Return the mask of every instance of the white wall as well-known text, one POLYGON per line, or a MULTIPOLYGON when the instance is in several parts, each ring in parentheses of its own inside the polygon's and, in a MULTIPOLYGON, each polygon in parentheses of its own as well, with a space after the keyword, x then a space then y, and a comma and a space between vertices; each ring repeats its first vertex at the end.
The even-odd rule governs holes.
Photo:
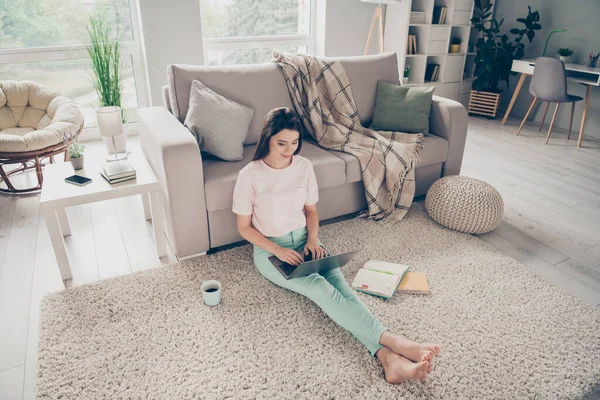
MULTIPOLYGON (((508 32, 512 27, 524 26, 515 19, 527 16, 527 3, 531 6, 532 10, 538 10, 540 14, 540 22, 542 29, 537 31, 533 42, 525 41, 525 58, 535 58, 542 55, 547 36, 554 29, 567 29, 567 32, 553 34, 548 44, 546 56, 557 57, 556 50, 560 47, 567 47, 574 50, 573 63, 587 64, 588 52, 600 52, 600 36, 597 32, 597 26, 600 15, 600 2, 596 0, 579 0, 575 2, 560 0, 529 0, 526 4, 519 0, 496 0, 495 18, 499 20, 505 19, 501 31, 508 32)), ((586 120, 583 146, 585 146, 585 137, 590 135, 600 139, 600 87, 592 87, 592 95, 586 120)), ((528 90, 531 79, 527 78, 521 90, 511 114, 523 118, 526 113, 532 98, 528 90)), ((571 104, 564 104, 560 107, 555 125, 564 129, 568 128, 571 104)), ((573 132, 578 133, 583 109, 583 101, 576 103, 573 124, 573 132)), ((568 81, 568 90, 569 94, 585 97, 586 89, 583 85, 568 81)), ((546 103, 541 107, 536 105, 535 121, 541 121, 546 103)), ((553 102, 546 117, 545 126, 546 132, 555 106, 553 102)), ((511 77, 511 88, 507 101, 512 97, 518 77, 511 77)))
MULTIPOLYGON (((358 0, 326 0, 325 37, 325 56, 332 57, 362 55, 366 44, 374 12, 377 6, 376 4, 362 3, 358 0)), ((369 50, 369 54, 376 54, 378 47, 378 31, 375 29, 369 50)))
MULTIPOLYGON (((167 83, 166 67, 173 63, 181 63, 199 65, 204 64, 200 16, 199 0, 138 0, 139 4, 144 38, 145 51, 148 65, 150 91, 153 105, 162 105, 162 86, 167 83)), ((317 8, 316 30, 317 42, 315 54, 331 57, 362 55, 365 47, 376 4, 362 3, 358 0, 315 0, 317 8)), ((377 53, 378 40, 377 31, 373 35, 369 54, 377 53)))
POLYGON ((152 106, 162 105, 162 86, 167 85, 167 65, 177 63, 200 65, 204 64, 200 16, 200 0, 139 0, 140 15, 143 32, 143 40, 147 62, 152 106))

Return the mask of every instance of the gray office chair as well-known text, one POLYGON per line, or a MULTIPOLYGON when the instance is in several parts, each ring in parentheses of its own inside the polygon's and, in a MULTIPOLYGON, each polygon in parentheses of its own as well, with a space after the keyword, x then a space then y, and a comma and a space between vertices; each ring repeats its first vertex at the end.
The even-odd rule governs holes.
POLYGON ((568 139, 570 139, 572 121, 576 102, 584 99, 578 96, 568 94, 567 89, 566 76, 564 63, 558 59, 547 57, 538 57, 536 60, 532 80, 529 89, 530 93, 534 98, 517 132, 518 136, 538 99, 543 102, 546 100, 547 104, 539 130, 542 128, 550 102, 555 102, 557 103, 545 142, 547 144, 561 103, 572 103, 568 135, 568 139))

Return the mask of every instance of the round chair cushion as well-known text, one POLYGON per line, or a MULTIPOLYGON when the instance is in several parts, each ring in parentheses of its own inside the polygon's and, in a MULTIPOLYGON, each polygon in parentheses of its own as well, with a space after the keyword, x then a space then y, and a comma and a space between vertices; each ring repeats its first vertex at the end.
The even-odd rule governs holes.
POLYGON ((83 116, 75 102, 33 81, 7 81, 0 81, 0 152, 25 152, 37 150, 61 143, 64 134, 78 132, 83 121, 83 116))
POLYGON ((489 232, 496 228, 501 221, 504 209, 503 199, 497 190, 486 182, 464 176, 456 175, 442 178, 433 183, 426 194, 425 206, 428 213, 436 222, 450 229, 471 234, 479 234, 489 232))

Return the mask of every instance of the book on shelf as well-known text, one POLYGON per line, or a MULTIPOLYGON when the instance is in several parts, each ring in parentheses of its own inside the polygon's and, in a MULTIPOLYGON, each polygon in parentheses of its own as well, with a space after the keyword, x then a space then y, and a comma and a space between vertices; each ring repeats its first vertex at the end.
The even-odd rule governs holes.
POLYGON ((426 275, 424 272, 414 272, 408 271, 404 276, 401 281, 395 293, 408 294, 427 294, 427 295, 431 293, 429 287, 426 275))
POLYGON ((412 11, 410 14, 409 24, 424 24, 425 20, 425 12, 421 11, 412 11))
POLYGON ((425 80, 428 81, 432 82, 437 81, 437 80, 439 73, 440 68, 439 64, 432 63, 428 64, 427 63, 425 74, 425 80))
POLYGON ((416 35, 410 34, 408 35, 407 46, 407 54, 409 55, 416 54, 418 53, 417 48, 416 39, 416 35))
POLYGON ((367 261, 357 273, 351 285, 352 288, 358 291, 387 299, 391 298, 394 294, 405 274, 408 270, 410 266, 374 259, 367 261))
POLYGON ((433 13, 432 24, 444 24, 447 12, 447 7, 443 6, 435 6, 434 9, 433 13))

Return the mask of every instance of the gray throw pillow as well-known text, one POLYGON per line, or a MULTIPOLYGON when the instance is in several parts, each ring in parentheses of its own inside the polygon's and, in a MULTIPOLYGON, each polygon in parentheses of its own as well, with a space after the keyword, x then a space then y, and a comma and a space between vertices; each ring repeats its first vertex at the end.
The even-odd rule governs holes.
POLYGON ((429 133, 429 119, 433 95, 434 87, 410 87, 402 86, 380 80, 377 86, 376 101, 374 109, 372 123, 369 128, 375 130, 404 132, 405 133, 429 133))
POLYGON ((240 161, 243 157, 243 143, 248 134, 248 130, 254 114, 254 110, 250 108, 223 97, 195 79, 191 86, 189 109, 183 124, 190 130, 197 140, 201 151, 205 152, 227 161, 240 161))

